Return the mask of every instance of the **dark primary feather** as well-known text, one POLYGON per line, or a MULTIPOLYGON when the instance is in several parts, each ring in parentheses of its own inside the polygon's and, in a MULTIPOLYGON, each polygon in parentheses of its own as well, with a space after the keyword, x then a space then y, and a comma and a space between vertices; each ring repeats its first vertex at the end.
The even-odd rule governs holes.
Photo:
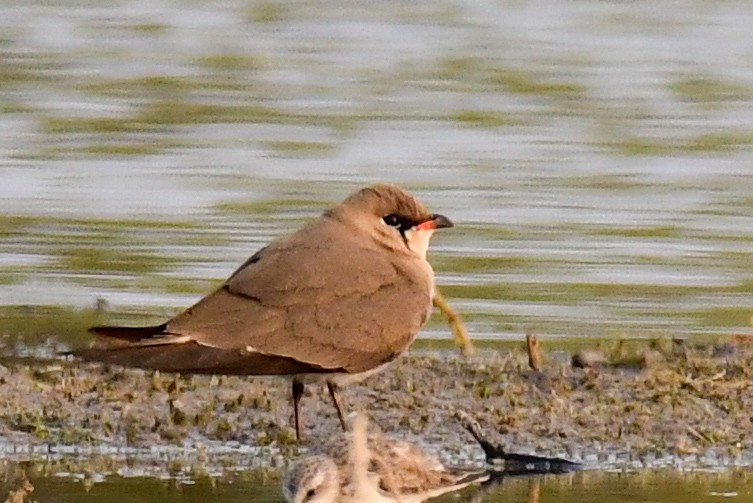
POLYGON ((324 369, 288 358, 256 353, 247 353, 237 350, 233 350, 203 347, 193 342, 170 346, 168 350, 162 346, 138 346, 119 349, 101 349, 93 348, 74 350, 72 354, 85 360, 169 372, 182 372, 196 374, 260 375, 272 374, 277 375, 291 375, 296 374, 329 372, 333 369, 324 369))
POLYGON ((108 341, 113 345, 117 345, 118 341, 122 344, 137 343, 148 338, 153 338, 164 333, 167 326, 167 322, 157 326, 139 327, 126 327, 98 326, 92 327, 87 331, 96 335, 101 342, 108 341))

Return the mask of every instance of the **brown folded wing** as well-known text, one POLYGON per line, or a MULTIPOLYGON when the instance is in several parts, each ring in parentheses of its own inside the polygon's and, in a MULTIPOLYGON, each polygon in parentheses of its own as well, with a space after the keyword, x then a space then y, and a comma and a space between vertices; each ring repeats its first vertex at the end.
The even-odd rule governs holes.
POLYGON ((426 319, 430 305, 431 273, 424 262, 410 254, 390 253, 330 219, 322 218, 287 238, 275 242, 252 257, 228 279, 222 287, 170 321, 153 336, 130 342, 130 349, 115 349, 112 353, 139 350, 139 357, 149 361, 149 367, 197 372, 224 369, 221 373, 257 374, 289 374, 307 372, 359 372, 371 369, 393 359, 409 345, 426 319))

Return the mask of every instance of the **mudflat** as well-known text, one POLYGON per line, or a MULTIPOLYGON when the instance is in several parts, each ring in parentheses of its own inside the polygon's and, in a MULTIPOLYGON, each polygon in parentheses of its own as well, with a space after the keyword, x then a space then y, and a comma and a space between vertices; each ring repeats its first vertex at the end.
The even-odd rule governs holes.
MULTIPOLYGON (((477 419, 490 438, 512 451, 565 457, 593 467, 734 466, 753 464, 753 383, 751 379, 753 348, 744 337, 723 343, 696 345, 654 341, 628 355, 608 355, 594 368, 574 368, 565 353, 546 355, 542 371, 530 371, 525 350, 483 351, 469 359, 447 351, 417 351, 397 360, 389 369, 343 391, 345 410, 365 409, 374 424, 388 432, 417 441, 454 463, 482 463, 484 454, 455 417, 461 409, 477 419)), ((277 378, 247 378, 216 376, 184 376, 59 360, 19 360, 5 361, 0 367, 0 457, 11 460, 45 457, 90 462, 95 456, 99 471, 117 465, 117 458, 141 459, 159 470, 190 466, 211 471, 216 465, 275 469, 313 444, 340 432, 335 410, 326 399, 326 389, 310 388, 321 397, 305 396, 305 442, 295 443, 288 381, 277 378)))

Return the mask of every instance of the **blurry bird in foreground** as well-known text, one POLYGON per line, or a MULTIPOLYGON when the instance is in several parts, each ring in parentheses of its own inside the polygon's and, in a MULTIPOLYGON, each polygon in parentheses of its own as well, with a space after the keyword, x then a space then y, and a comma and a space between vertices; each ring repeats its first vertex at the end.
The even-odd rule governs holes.
POLYGON ((389 503, 393 502, 417 503, 488 480, 489 474, 484 470, 447 468, 435 457, 427 453, 414 444, 378 433, 367 433, 366 416, 359 412, 354 422, 352 434, 344 434, 325 446, 321 453, 306 457, 292 465, 283 477, 282 490, 288 503, 389 503))

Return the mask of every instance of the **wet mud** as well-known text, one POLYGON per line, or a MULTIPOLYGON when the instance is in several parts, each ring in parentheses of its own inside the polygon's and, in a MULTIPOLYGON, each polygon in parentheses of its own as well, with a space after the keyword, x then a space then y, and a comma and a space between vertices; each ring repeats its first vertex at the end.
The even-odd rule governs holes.
MULTIPOLYGON (((453 463, 482 463, 485 455, 458 419, 459 410, 476 418, 488 437, 512 452, 557 456, 583 462, 585 467, 727 467, 753 464, 753 421, 753 385, 750 378, 753 348, 744 336, 717 344, 690 345, 683 341, 655 340, 627 352, 617 344, 591 367, 573 367, 570 355, 562 352, 545 353, 542 371, 529 370, 526 350, 496 351, 485 349, 469 359, 452 352, 416 351, 398 360, 384 372, 343 390, 346 410, 366 409, 373 423, 385 431, 414 440, 453 463)), ((227 468, 263 468, 275 471, 312 445, 341 431, 325 386, 308 386, 303 402, 304 441, 295 442, 289 381, 281 378, 243 378, 231 376, 185 376, 88 364, 63 359, 47 360, 14 359, 0 364, 0 457, 10 461, 47 459, 54 470, 91 473, 111 473, 131 467, 146 474, 169 473, 175 475, 217 472, 227 468)))

